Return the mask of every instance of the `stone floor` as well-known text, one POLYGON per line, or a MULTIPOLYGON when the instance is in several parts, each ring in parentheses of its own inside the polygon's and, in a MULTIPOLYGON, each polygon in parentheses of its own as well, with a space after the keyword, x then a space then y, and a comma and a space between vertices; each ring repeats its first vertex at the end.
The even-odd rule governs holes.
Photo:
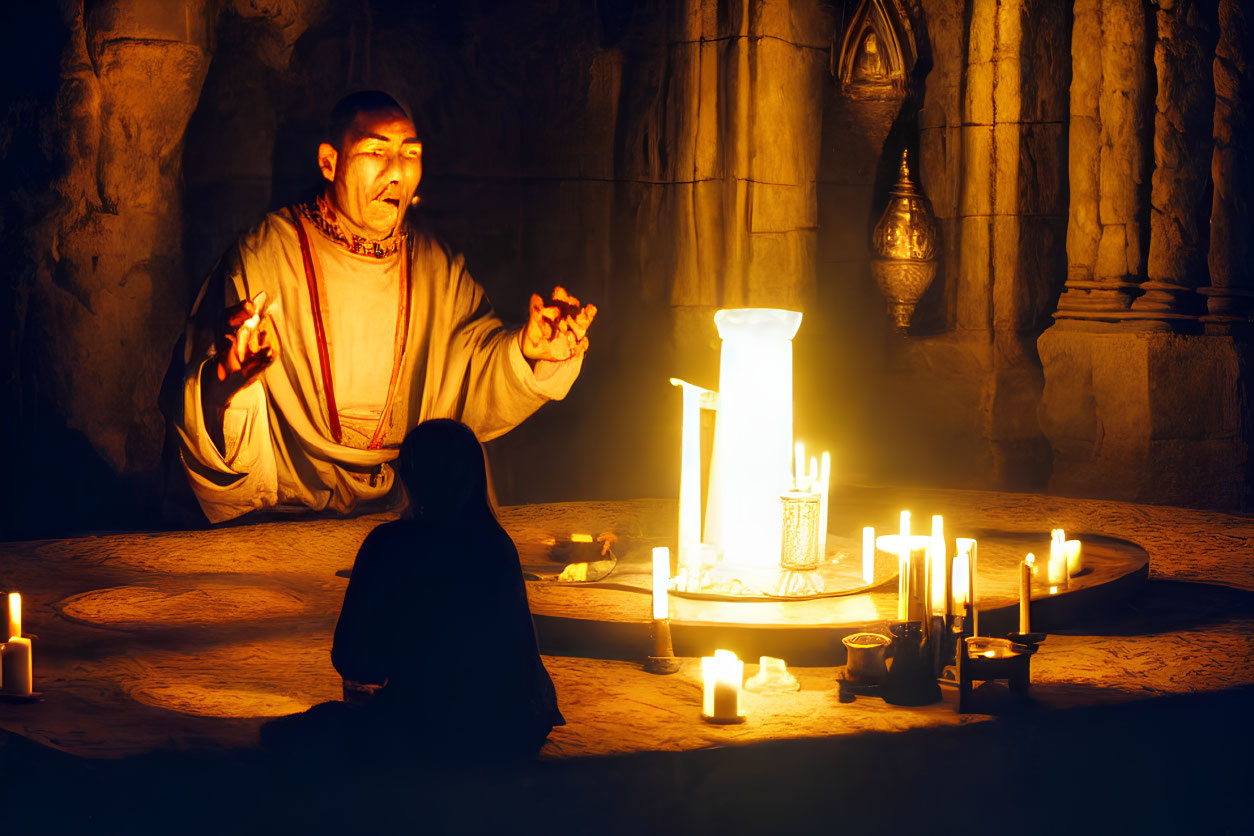
MULTIPOLYGON (((16 775, 29 798, 77 798, 80 804, 51 806, 78 825, 126 830, 128 805, 114 794, 145 796, 143 819, 160 832, 165 802, 220 812, 208 788, 227 791, 259 831, 318 830, 336 821, 425 824, 435 831, 583 832, 584 825, 606 832, 786 832, 822 822, 890 831, 891 815, 957 830, 955 802, 981 781, 996 798, 974 805, 975 831, 1004 829, 1000 817, 1025 808, 1084 807, 1090 823, 1160 832, 1190 816, 1210 832, 1248 832, 1251 726, 1254 654, 1254 518, 1210 512, 1025 495, 863 488, 834 505, 832 518, 874 522, 902 507, 945 515, 949 528, 1041 532, 1057 526, 1129 539, 1150 553, 1150 583, 1136 596, 1051 634, 1033 661, 1032 703, 1016 704, 999 685, 982 689, 983 714, 957 715, 951 689, 937 706, 898 709, 872 697, 841 705, 834 697, 832 668, 795 668, 801 691, 773 697, 745 695, 746 724, 722 728, 701 723, 698 665, 690 659, 674 677, 650 677, 634 662, 546 655, 568 725, 555 730, 537 765, 520 770, 488 764, 435 771, 413 764, 370 777, 370 765, 282 764, 255 749, 263 721, 338 696, 338 682, 327 655, 344 579, 337 577, 377 518, 273 523, 196 532, 137 533, 0 544, 0 589, 23 590, 27 604, 26 631, 34 634, 40 704, 0 706, 0 773, 16 775), (328 782, 342 781, 375 805, 346 819, 343 805, 316 816, 328 782), (897 796, 930 802, 907 813, 890 802, 897 796), (475 787, 509 803, 482 806, 475 787)), ((670 507, 653 503, 579 503, 502 509, 503 523, 519 541, 597 517, 621 531, 670 507)), ((1019 832, 1054 832, 1033 818, 1019 832)), ((415 606, 438 590, 414 590, 415 606)), ((26 810, 35 825, 51 819, 26 810)))

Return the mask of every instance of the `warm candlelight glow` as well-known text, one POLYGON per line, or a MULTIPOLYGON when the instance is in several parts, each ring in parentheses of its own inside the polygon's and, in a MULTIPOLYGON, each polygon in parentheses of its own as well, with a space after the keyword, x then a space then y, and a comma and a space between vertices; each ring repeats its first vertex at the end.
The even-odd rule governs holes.
POLYGON ((739 660, 731 650, 716 650, 714 657, 702 657, 703 689, 703 713, 707 718, 717 721, 731 721, 740 718, 739 705, 740 692, 743 681, 743 661, 739 660))
POLYGON ((1065 534, 1063 529, 1052 529, 1051 534, 1051 540, 1049 558, 1047 566, 1048 577, 1047 582, 1052 585, 1065 585, 1068 579, 1067 568, 1067 558, 1065 544, 1065 534))
POLYGON ((715 429, 713 473, 707 505, 707 539, 724 549, 723 563, 760 570, 772 578, 778 570, 782 525, 778 498, 790 488, 789 460, 793 441, 792 415, 793 387, 792 339, 801 323, 800 312, 768 309, 734 309, 717 311, 714 318, 722 341, 720 366, 718 418, 715 429))
POLYGON ((22 616, 21 597, 19 593, 15 592, 11 592, 8 596, 7 601, 7 614, 8 612, 6 638, 17 637, 22 637, 22 616))
POLYGON ((653 567, 653 616, 655 620, 667 619, 669 615, 668 587, 670 578, 670 551, 668 547, 656 547, 652 549, 653 567))
POLYGON ((589 543, 593 542, 593 536, 589 534, 572 534, 570 538, 571 542, 580 543, 589 543))
POLYGON ((1081 541, 1077 540, 1065 540, 1065 547, 1067 570, 1069 576, 1074 576, 1083 571, 1084 567, 1081 541))

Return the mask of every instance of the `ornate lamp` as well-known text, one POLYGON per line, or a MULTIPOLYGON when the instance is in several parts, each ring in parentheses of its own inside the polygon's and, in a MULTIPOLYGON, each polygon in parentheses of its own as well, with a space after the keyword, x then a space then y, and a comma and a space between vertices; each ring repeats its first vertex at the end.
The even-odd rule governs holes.
POLYGON ((871 264, 872 273, 887 302, 894 329, 898 334, 906 331, 916 305, 933 280, 937 269, 936 254, 939 237, 935 220, 923 195, 911 180, 907 162, 907 151, 903 150, 898 182, 891 191, 888 205, 874 229, 872 239, 873 258, 871 264))

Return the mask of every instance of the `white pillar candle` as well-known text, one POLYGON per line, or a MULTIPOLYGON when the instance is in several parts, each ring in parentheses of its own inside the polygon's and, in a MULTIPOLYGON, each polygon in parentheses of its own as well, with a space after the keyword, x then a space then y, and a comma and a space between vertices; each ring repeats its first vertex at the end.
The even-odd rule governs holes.
POLYGON ((875 552, 876 552, 875 531, 874 527, 863 527, 863 580, 865 584, 871 584, 874 580, 875 552))
POLYGON ((670 578, 670 552, 668 547, 656 547, 652 549, 653 565, 653 592, 652 596, 653 616, 655 620, 667 619, 669 615, 668 589, 670 578))
POLYGON ((1066 540, 1064 545, 1066 554, 1067 570, 1069 576, 1074 576, 1083 571, 1084 567, 1081 541, 1077 540, 1066 540))
POLYGON ((1049 585, 1067 585, 1067 561, 1065 549, 1065 535, 1063 529, 1052 529, 1051 534, 1051 540, 1048 564, 1047 565, 1048 581, 1049 585))
POLYGON ((716 650, 714 657, 702 657, 703 685, 703 715, 716 721, 731 721, 740 717, 739 706, 740 693, 743 682, 743 661, 738 659, 731 650, 716 650))
POLYGON ((929 569, 931 578, 931 606, 933 613, 946 608, 946 591, 947 565, 946 546, 944 537, 943 520, 942 515, 933 515, 931 519, 931 537, 929 545, 930 561, 929 569))
POLYGON ((11 592, 7 597, 7 631, 4 637, 6 639, 10 637, 22 637, 22 621, 21 598, 20 594, 16 592, 11 592))
POLYGON ((829 452, 822 452, 818 482, 820 497, 819 520, 819 558, 820 562, 826 561, 827 555, 826 542, 827 544, 831 461, 829 452))
POLYGON ((899 573, 899 587, 898 620, 905 621, 909 619, 909 603, 911 584, 910 572, 911 562, 910 511, 902 511, 900 517, 900 525, 898 545, 899 573))
POLYGON ((1 678, 4 693, 22 696, 30 696, 33 690, 32 640, 24 638, 10 638, 0 656, 1 678))
POLYGON ((969 589, 970 561, 969 553, 963 550, 962 545, 963 538, 959 538, 957 552, 953 558, 952 565, 952 585, 954 606, 957 612, 961 613, 970 600, 969 589))
POLYGON ((1020 599, 1019 622, 1019 632, 1024 634, 1031 633, 1030 617, 1031 583, 1035 560, 1034 554, 1028 553, 1020 566, 1020 599))

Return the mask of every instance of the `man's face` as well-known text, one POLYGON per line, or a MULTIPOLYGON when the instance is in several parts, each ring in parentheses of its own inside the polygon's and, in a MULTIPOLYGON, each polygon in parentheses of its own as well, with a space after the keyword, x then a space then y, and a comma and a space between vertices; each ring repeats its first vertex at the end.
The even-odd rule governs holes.
POLYGON ((415 135, 414 124, 396 109, 359 113, 346 133, 339 150, 324 142, 319 149, 319 164, 324 177, 332 183, 332 195, 334 206, 353 231, 373 237, 385 237, 396 229, 415 192, 422 175, 422 146, 415 135))

